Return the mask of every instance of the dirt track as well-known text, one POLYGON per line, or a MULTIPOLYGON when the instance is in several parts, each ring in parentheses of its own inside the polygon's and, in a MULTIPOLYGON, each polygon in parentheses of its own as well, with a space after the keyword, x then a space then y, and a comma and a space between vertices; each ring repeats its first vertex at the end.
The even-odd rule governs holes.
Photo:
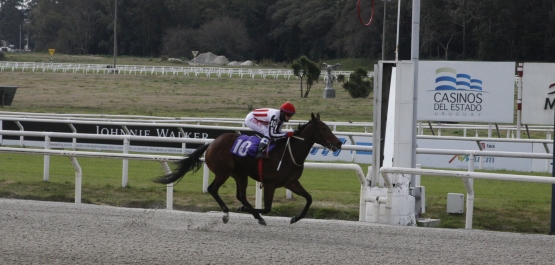
POLYGON ((233 213, 228 224, 221 223, 221 213, 199 213, 159 210, 130 209, 92 205, 0 199, 0 264, 294 264, 526 264, 552 264, 555 259, 555 236, 525 234, 409 227, 397 227, 345 221, 304 220, 289 226, 289 218, 265 217, 268 227, 259 226, 251 216, 233 213))

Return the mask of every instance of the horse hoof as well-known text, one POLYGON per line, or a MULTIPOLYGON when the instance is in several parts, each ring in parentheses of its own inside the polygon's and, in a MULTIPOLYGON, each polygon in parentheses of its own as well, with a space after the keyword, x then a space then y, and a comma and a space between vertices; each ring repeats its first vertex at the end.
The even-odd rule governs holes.
POLYGON ((229 214, 227 213, 226 212, 222 218, 223 223, 226 224, 228 223, 229 219, 229 214))
POLYGON ((265 226, 267 225, 265 221, 265 220, 262 219, 258 221, 259 224, 265 226))
POLYGON ((292 217, 294 218, 291 218, 290 224, 293 224, 297 222, 298 221, 296 217, 292 217))

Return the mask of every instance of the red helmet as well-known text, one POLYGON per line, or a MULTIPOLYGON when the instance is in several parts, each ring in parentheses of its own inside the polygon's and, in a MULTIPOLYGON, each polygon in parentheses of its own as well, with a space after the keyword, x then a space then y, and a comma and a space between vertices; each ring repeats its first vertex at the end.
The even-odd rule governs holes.
POLYGON ((295 107, 288 101, 281 105, 280 110, 285 113, 290 114, 295 114, 295 107))

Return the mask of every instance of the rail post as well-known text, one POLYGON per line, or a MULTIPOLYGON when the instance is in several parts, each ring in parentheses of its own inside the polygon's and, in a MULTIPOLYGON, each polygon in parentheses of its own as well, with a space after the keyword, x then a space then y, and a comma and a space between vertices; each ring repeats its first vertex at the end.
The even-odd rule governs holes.
MULTIPOLYGON (((123 188, 127 187, 128 183, 128 159, 123 159, 122 172, 122 186, 123 188)), ((124 138, 123 150, 123 154, 129 154, 130 144, 130 139, 127 137, 124 138)))
MULTIPOLYGON (((42 181, 47 182, 49 181, 49 173, 50 159, 50 155, 46 154, 44 156, 43 179, 44 180, 42 181)), ((50 135, 45 135, 45 144, 44 149, 46 150, 50 150, 51 144, 51 139, 50 135)))
POLYGON ((82 171, 80 166, 75 156, 69 155, 71 156, 68 156, 75 170, 75 178, 76 176, 75 183, 75 201, 76 205, 81 203, 82 185, 82 171))
MULTIPOLYGON (((170 183, 166 185, 166 209, 168 210, 172 210, 173 208, 173 183, 170 183)), ((160 162, 162 166, 164 173, 167 175, 172 173, 170 168, 167 162, 167 160, 160 161, 160 162)))

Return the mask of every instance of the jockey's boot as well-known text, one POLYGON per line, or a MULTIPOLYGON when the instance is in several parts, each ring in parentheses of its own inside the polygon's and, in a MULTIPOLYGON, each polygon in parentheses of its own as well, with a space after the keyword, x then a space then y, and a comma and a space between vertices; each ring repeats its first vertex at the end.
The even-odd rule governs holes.
POLYGON ((266 148, 267 149, 269 141, 267 138, 262 138, 257 150, 256 159, 267 159, 268 157, 266 156, 267 152, 266 148))

